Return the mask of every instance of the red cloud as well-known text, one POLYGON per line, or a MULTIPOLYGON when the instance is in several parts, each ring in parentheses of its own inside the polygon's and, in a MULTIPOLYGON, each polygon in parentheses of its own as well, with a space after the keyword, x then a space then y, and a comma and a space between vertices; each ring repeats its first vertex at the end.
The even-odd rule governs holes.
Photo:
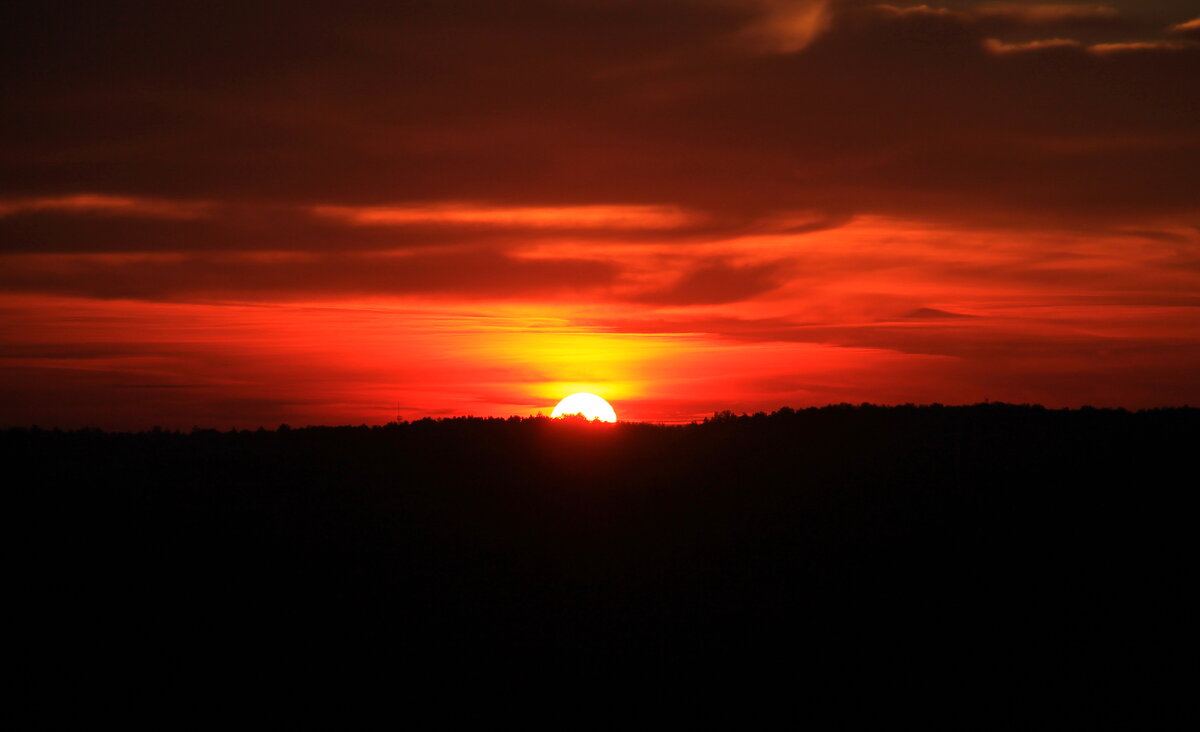
POLYGON ((1200 17, 1189 21, 1177 24, 1168 29, 1171 34, 1194 40, 1200 40, 1200 17))

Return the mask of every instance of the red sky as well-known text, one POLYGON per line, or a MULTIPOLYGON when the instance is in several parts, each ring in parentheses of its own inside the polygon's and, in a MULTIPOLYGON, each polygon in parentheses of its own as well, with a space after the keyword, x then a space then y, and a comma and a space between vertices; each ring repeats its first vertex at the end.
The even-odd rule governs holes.
POLYGON ((126 428, 382 422, 401 416, 544 414, 572 390, 606 396, 625 420, 680 421, 712 414, 849 402, 903 403, 1000 401, 1138 407, 1200 403, 1200 25, 1194 0, 1096 3, 954 2, 917 7, 814 0, 445 0, 437 2, 339 3, 9 3, 0 10, 0 47, 6 103, 0 137, 0 425, 126 428))

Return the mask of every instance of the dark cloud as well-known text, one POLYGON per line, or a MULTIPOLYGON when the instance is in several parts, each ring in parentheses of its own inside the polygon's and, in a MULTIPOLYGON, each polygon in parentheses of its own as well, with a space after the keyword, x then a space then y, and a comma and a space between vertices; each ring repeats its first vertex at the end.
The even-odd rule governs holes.
POLYGON ((423 294, 460 297, 513 297, 593 290, 611 284, 618 270, 604 262, 575 259, 519 259, 488 251, 465 250, 450 253, 406 256, 320 255, 272 259, 194 255, 163 258, 134 258, 38 257, 12 258, 0 275, 0 291, 48 293, 86 297, 157 300, 190 299, 282 299, 423 294))
POLYGON ((980 33, 987 35, 1001 35, 1007 38, 1025 39, 1065 34, 1095 40, 1146 30, 1152 25, 1147 19, 1109 5, 1025 2, 979 2, 975 3, 952 3, 955 9, 943 7, 881 5, 877 6, 878 11, 896 16, 918 16, 950 18, 957 22, 971 25, 980 33))
POLYGON ((735 302, 752 298, 770 291, 782 284, 786 275, 787 265, 781 262, 753 265, 737 265, 721 261, 702 264, 688 271, 666 289, 644 294, 638 297, 639 301, 656 304, 677 305, 715 304, 735 302))
POLYGON ((132 383, 114 385, 113 388, 120 389, 145 390, 156 390, 163 389, 167 390, 186 389, 208 389, 214 386, 211 384, 185 384, 165 383, 161 384, 155 383, 132 383))
MULTIPOLYGON (((24 343, 8 342, 0 344, 0 359, 96 359, 131 356, 142 356, 158 352, 154 347, 143 344, 116 341, 102 342, 91 341, 84 343, 24 343)), ((13 337, 18 334, 4 332, 5 336, 13 337)))
POLYGON ((1093 53, 1094 38, 1039 54, 990 53, 983 42, 1011 25, 1056 36, 1080 26, 1107 25, 1106 44, 1151 43, 1154 38, 1116 28, 1130 13, 1080 8, 954 3, 954 12, 884 10, 847 2, 828 4, 828 19, 809 26, 778 14, 783 3, 642 1, 636 2, 457 2, 250 4, 9 4, 3 12, 4 79, 11 113, 0 120, 0 192, 20 196, 96 192, 296 205, 463 200, 528 205, 599 203, 669 205, 750 220, 797 208, 943 218, 1012 218, 1014 210, 1030 222, 1101 217, 1117 219, 1195 214, 1200 150, 1193 99, 1200 95, 1200 48, 1144 45, 1135 53, 1093 53), (763 53, 738 44, 748 28, 785 29, 794 21, 806 39, 763 53), (1142 141, 1048 153, 1044 141, 1063 138, 1085 141, 1142 141))
POLYGON ((906 319, 923 320, 954 319, 961 318, 975 317, 967 314, 946 311, 934 308, 922 307, 909 312, 902 316, 906 319))
POLYGON ((1125 29, 1137 27, 1138 23, 1132 18, 1123 14, 1114 7, 1102 5, 1057 4, 1000 3, 984 3, 967 11, 969 15, 988 25, 989 29, 1026 28, 1057 30, 1073 30, 1093 28, 1118 28, 1125 29))
MULTIPOLYGON (((604 326, 616 332, 647 333, 707 333, 733 341, 752 343, 807 343, 852 348, 876 349, 913 355, 949 357, 960 361, 958 368, 974 370, 982 374, 1009 374, 1018 381, 1025 369, 1038 364, 1091 379, 1100 363, 1113 370, 1152 367, 1162 372, 1188 371, 1200 356, 1200 344, 1175 337, 1142 336, 1118 338, 1089 332, 1066 324, 1007 321, 994 318, 940 318, 938 322, 844 324, 795 322, 784 318, 699 317, 674 319, 602 320, 604 326)), ((1200 379, 1190 374, 1186 378, 1193 388, 1200 385, 1200 379)))

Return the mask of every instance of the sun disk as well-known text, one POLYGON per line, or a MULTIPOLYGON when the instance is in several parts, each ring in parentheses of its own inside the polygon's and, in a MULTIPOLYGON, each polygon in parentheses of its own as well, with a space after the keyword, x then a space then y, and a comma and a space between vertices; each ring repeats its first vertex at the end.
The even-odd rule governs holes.
POLYGON ((551 417, 556 418, 571 415, 580 414, 589 420, 598 419, 605 422, 616 422, 617 418, 612 406, 605 400, 597 395, 585 392, 579 392, 566 397, 559 402, 552 412, 551 417))

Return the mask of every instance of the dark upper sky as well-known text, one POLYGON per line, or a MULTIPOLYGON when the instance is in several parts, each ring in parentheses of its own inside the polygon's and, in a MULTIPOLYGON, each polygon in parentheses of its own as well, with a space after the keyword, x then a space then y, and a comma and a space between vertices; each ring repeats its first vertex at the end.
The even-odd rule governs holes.
POLYGON ((801 207, 844 213, 1006 218, 1014 205, 1042 220, 1123 220, 1150 215, 1195 215, 1200 176, 1197 140, 1200 57, 1196 28, 1171 30, 1200 14, 1193 2, 1056 5, 957 3, 938 9, 821 2, 657 1, 223 3, 207 1, 167 3, 18 3, 2 10, 6 113, 1 121, 4 196, 53 196, 87 191, 211 200, 311 204, 457 200, 557 204, 677 204, 743 219, 801 207))

